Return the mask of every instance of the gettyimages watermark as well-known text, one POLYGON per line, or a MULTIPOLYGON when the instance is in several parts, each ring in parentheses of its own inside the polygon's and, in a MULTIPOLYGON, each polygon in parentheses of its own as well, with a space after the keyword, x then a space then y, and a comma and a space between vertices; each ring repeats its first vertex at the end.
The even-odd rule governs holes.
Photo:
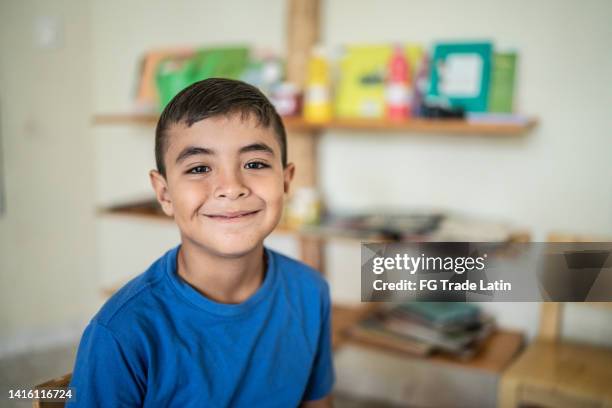
POLYGON ((361 244, 361 301, 463 301, 538 302, 543 301, 576 302, 612 302, 612 242, 578 243, 484 243, 462 242, 429 242, 425 243, 413 243, 361 244))

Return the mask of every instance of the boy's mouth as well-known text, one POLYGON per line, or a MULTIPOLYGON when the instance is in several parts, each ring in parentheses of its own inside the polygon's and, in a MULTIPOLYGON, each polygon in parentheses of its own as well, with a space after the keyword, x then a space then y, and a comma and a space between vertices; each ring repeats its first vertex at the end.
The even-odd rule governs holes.
POLYGON ((251 216, 259 212, 261 210, 256 210, 252 211, 244 211, 230 212, 226 212, 215 214, 206 214, 207 217, 217 220, 222 221, 227 221, 240 220, 251 216))

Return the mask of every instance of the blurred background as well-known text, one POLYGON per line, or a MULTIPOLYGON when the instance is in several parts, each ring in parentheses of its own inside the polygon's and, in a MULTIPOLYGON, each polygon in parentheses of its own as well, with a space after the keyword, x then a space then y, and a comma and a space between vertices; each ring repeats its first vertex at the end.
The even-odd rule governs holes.
MULTIPOLYGON (((605 385, 612 340, 612 309, 575 304, 546 309, 539 303, 478 303, 477 314, 493 321, 504 339, 488 337, 469 358, 458 358, 437 344, 427 358, 372 338, 351 340, 351 327, 372 311, 360 303, 360 240, 378 239, 485 241, 571 239, 612 236, 612 90, 609 79, 612 72, 612 3, 606 0, 422 1, 273 0, 181 1, 25 1, 0 2, 0 381, 2 389, 31 386, 72 371, 75 347, 85 326, 111 293, 180 241, 176 226, 157 212, 147 174, 154 166, 154 126, 159 109, 177 90, 200 77, 219 75, 244 79, 264 89, 287 118, 291 161, 297 162, 297 182, 282 224, 265 244, 320 268, 330 282, 336 315, 345 323, 335 326, 338 406, 495 406, 504 395, 508 407, 520 404, 511 387, 502 387, 504 375, 513 375, 514 385, 528 377, 530 363, 522 360, 545 334, 553 333, 554 341, 592 345, 589 356, 600 363, 594 375, 572 365, 586 383, 567 395, 528 394, 530 403, 543 406, 585 406, 592 401, 612 401, 605 385)), ((554 379, 548 390, 560 388, 554 379)))

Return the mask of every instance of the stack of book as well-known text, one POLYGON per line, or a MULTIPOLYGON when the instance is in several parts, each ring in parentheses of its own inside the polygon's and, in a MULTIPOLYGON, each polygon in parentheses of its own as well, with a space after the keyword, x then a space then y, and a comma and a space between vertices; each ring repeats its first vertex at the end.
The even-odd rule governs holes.
POLYGON ((395 213, 388 211, 382 210, 377 212, 354 214, 327 214, 321 224, 309 227, 305 232, 309 231, 338 236, 373 239, 379 238, 396 241, 424 241, 429 234, 438 229, 445 216, 440 213, 411 212, 405 213, 395 213))
POLYGON ((478 351, 480 346, 493 331, 495 326, 493 318, 482 312, 477 305, 462 303, 435 302, 409 302, 387 310, 378 312, 351 328, 349 335, 353 340, 382 348, 423 356, 438 352, 463 359, 468 359, 474 356, 478 351))
POLYGON ((307 225, 302 228, 301 232, 325 236, 341 236, 368 241, 436 242, 494 242, 503 243, 512 239, 517 230, 512 225, 502 222, 474 217, 464 214, 451 212, 418 210, 402 212, 381 208, 376 210, 360 213, 345 213, 339 212, 326 214, 321 223, 316 225, 307 225))

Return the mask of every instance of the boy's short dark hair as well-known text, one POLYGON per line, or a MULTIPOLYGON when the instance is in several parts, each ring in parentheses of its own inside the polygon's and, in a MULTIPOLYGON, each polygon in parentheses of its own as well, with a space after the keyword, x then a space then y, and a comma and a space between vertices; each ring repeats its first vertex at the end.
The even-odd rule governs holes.
POLYGON ((258 124, 267 128, 272 126, 275 133, 281 149, 281 161, 284 168, 287 164, 286 132, 282 120, 271 103, 262 92, 255 87, 241 81, 222 78, 210 78, 195 83, 182 90, 173 98, 163 110, 156 127, 155 148, 156 164, 159 173, 166 177, 166 170, 164 162, 164 156, 167 149, 167 130, 172 124, 182 123, 189 127, 195 123, 207 118, 224 115, 239 114, 244 120, 250 116, 254 117, 258 124))

